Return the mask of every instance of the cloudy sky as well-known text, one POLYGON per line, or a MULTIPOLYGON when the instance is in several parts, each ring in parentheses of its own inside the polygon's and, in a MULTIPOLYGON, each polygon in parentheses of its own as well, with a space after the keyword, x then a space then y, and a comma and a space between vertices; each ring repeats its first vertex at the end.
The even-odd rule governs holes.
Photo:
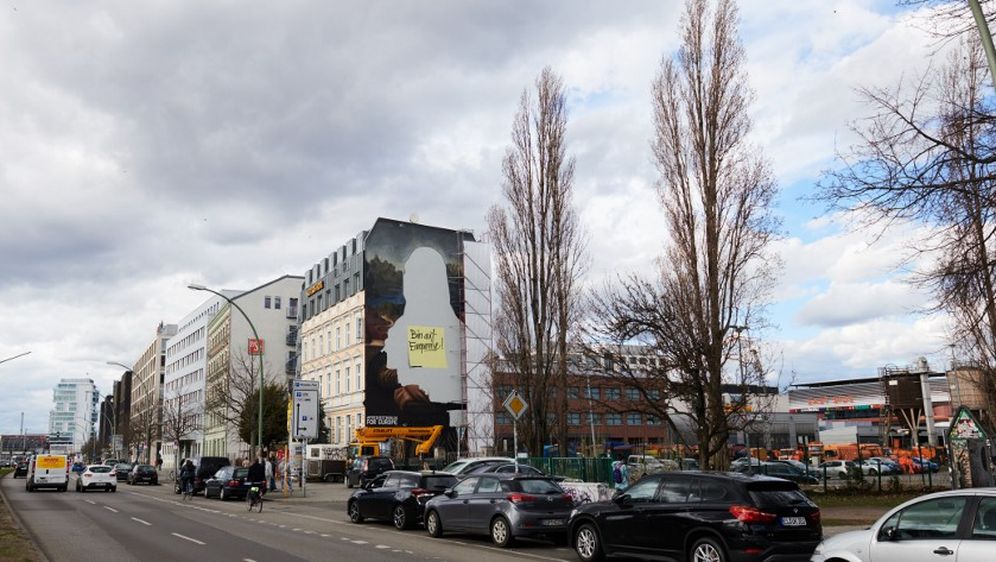
MULTIPOLYGON (((576 202, 591 240, 592 285, 621 272, 648 270, 664 238, 649 149, 651 126, 650 85, 661 58, 676 49, 679 2, 374 2, 65 2, 2 0, 0 21, 0 359, 31 350, 31 355, 0 365, 0 433, 15 433, 23 410, 27 432, 46 432, 52 389, 60 377, 90 376, 105 394, 121 371, 105 361, 132 364, 152 339, 158 322, 175 322, 200 302, 201 296, 184 288, 190 281, 223 288, 248 288, 286 273, 301 274, 320 257, 382 216, 483 232, 487 206, 499 202, 500 164, 519 97, 546 64, 564 76, 570 99, 569 151, 577 157, 576 202)), ((755 102, 755 138, 772 161, 781 189, 777 212, 784 219, 785 237, 777 245, 786 267, 771 308, 772 329, 752 335, 771 342, 783 377, 799 380, 874 375, 880 365, 906 365, 923 354, 939 369, 948 361, 944 319, 915 313, 929 301, 893 271, 916 227, 891 231, 872 245, 873 233, 855 230, 806 200, 822 171, 834 165, 834 150, 851 142, 848 123, 869 113, 853 92, 858 85, 889 85, 923 70, 935 46, 911 12, 888 0, 752 0, 741 3, 742 30, 755 102)))

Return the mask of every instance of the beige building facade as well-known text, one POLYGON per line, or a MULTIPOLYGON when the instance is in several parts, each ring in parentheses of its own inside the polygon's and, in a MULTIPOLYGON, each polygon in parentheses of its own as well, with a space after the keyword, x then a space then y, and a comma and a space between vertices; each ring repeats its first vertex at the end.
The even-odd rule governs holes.
POLYGON ((131 391, 131 403, 130 422, 132 455, 140 462, 154 464, 161 450, 162 440, 161 434, 163 386, 165 370, 166 341, 177 333, 177 325, 160 323, 156 331, 156 336, 134 364, 131 391))

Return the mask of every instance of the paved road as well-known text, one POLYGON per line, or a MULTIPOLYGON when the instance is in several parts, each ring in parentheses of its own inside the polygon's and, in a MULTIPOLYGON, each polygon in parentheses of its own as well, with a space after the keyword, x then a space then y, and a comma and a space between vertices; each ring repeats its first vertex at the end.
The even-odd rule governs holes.
POLYGON ((224 502, 196 497, 189 502, 182 502, 166 487, 135 487, 120 485, 116 493, 96 492, 87 493, 44 491, 29 493, 24 490, 24 479, 0 478, 3 493, 51 561, 99 560, 103 562, 158 559, 163 560, 206 560, 254 562, 297 560, 347 560, 351 562, 393 560, 445 560, 481 562, 523 560, 575 560, 574 553, 547 543, 525 542, 508 552, 494 547, 484 538, 460 536, 434 540, 420 530, 400 532, 390 526, 373 523, 354 525, 345 520, 344 514, 326 509, 307 509, 294 513, 285 509, 264 509, 263 513, 247 513, 244 502, 224 502))

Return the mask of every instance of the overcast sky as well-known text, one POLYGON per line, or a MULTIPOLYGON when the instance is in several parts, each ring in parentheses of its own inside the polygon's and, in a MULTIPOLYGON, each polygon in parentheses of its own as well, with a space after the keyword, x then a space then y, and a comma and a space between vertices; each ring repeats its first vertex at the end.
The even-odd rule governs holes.
MULTIPOLYGON (((53 387, 60 377, 92 377, 104 394, 121 371, 105 361, 132 364, 151 341, 159 321, 177 322, 203 298, 185 288, 191 281, 218 288, 249 288, 286 273, 297 274, 381 216, 483 232, 486 209, 500 199, 500 164, 520 94, 548 64, 564 77, 570 100, 569 150, 577 159, 576 202, 591 241, 591 285, 622 272, 649 271, 664 238, 649 149, 651 129, 650 85, 662 57, 675 51, 679 2, 397 2, 57 2, 4 0, 0 14, 0 359, 28 350, 31 355, 0 365, 0 433, 16 433, 22 410, 28 432, 46 432, 53 387)), ((769 341, 784 381, 874 375, 885 364, 907 365, 922 354, 938 369, 948 364, 944 318, 915 314, 929 300, 902 281, 893 268, 916 227, 889 232, 873 245, 871 232, 856 232, 801 198, 810 194, 822 171, 834 165, 834 150, 851 142, 848 123, 869 113, 853 92, 858 85, 887 85, 922 71, 935 45, 893 1, 751 0, 740 5, 750 81, 756 92, 754 138, 772 161, 781 189, 777 212, 784 219, 785 237, 776 246, 786 265, 770 314, 775 327, 751 336, 769 341)))

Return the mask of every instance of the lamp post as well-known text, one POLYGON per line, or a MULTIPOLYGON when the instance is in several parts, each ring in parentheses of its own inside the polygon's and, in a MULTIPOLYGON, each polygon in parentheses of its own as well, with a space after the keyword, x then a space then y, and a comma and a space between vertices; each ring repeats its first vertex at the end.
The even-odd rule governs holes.
MULTIPOLYGON (((259 348, 259 393, 258 416, 258 427, 256 449, 257 447, 257 455, 262 453, 263 408, 263 392, 264 378, 263 349, 259 348)), ((256 329, 249 317, 240 306, 227 296, 219 292, 198 284, 189 284, 188 288, 192 290, 209 292, 222 298, 239 311, 248 323, 257 342, 259 342, 259 337, 256 329)), ((250 354, 250 373, 252 370, 252 354, 250 354)))
POLYGON ((31 353, 31 351, 27 351, 7 358, 1 359, 0 360, 0 364, 25 356, 31 353))
MULTIPOLYGON (((729 328, 737 333, 738 356, 738 363, 741 379, 741 384, 743 388, 742 400, 746 395, 746 385, 744 367, 742 353, 742 332, 749 328, 746 326, 742 326, 734 325, 729 328)), ((750 447, 749 436, 749 420, 744 423, 744 439, 747 449, 748 469, 753 469, 751 458, 752 454, 750 447)))

